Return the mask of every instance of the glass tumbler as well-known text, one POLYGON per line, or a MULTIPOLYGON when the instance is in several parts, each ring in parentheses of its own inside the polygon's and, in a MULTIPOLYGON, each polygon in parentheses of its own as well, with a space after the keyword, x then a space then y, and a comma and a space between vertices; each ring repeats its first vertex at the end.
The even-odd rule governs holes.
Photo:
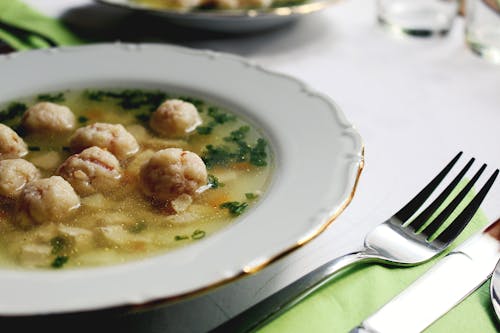
POLYGON ((459 4, 459 0, 377 0, 377 11, 378 21, 392 31, 403 34, 424 37, 436 35, 446 35, 450 29, 458 12, 459 4))
POLYGON ((466 41, 469 47, 476 53, 496 63, 500 63, 500 0, 467 0, 466 15, 466 41))

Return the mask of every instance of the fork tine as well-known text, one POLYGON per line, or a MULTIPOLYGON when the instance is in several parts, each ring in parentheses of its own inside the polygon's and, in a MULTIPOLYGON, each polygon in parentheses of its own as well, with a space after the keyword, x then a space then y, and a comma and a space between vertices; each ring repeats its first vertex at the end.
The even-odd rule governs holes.
POLYGON ((489 190, 493 184, 498 175, 499 171, 497 168, 496 170, 477 194, 474 198, 460 214, 440 235, 436 239, 444 244, 448 244, 454 240, 462 231, 466 226, 472 218, 478 209, 489 190))
POLYGON ((402 222, 405 222, 418 210, 437 187, 453 167, 460 157, 463 152, 459 152, 445 167, 441 172, 412 199, 402 208, 394 215, 402 222))
POLYGON ((420 229, 426 222, 430 217, 442 204, 465 175, 470 168, 473 163, 475 159, 473 157, 460 172, 445 189, 433 202, 408 225, 411 228, 416 231, 420 229))
POLYGON ((431 237, 448 218, 460 203, 465 197, 470 190, 477 181, 486 168, 486 164, 483 164, 473 177, 467 184, 452 201, 424 230, 422 230, 422 234, 427 237, 431 237))

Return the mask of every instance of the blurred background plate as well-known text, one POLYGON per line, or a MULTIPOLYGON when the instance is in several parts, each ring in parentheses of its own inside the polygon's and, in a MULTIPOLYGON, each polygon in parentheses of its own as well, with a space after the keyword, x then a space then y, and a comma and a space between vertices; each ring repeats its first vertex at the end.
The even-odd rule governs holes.
POLYGON ((165 18, 171 23, 181 26, 209 31, 239 34, 240 33, 247 33, 265 30, 285 24, 305 15, 317 12, 339 1, 337 0, 307 0, 302 3, 294 5, 255 9, 223 10, 217 9, 199 10, 157 8, 129 0, 95 0, 99 3, 148 13, 165 18))

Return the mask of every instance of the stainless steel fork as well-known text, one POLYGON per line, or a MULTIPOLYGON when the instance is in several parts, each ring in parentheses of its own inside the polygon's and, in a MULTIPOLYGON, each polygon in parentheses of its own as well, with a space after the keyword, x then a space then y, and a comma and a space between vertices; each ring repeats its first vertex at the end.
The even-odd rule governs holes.
POLYGON ((363 261, 379 262, 390 265, 411 266, 425 262, 443 252, 458 236, 470 221, 497 177, 499 169, 494 172, 475 196, 458 216, 436 237, 436 233, 469 192, 486 168, 485 163, 481 167, 456 196, 431 222, 427 223, 431 216, 437 213, 438 209, 463 178, 474 162, 473 157, 444 190, 424 209, 413 220, 412 218, 455 165, 462 154, 460 151, 436 177, 407 204, 387 220, 376 227, 366 236, 363 249, 332 260, 262 301, 213 330, 211 332, 247 332, 256 329, 299 302, 311 293, 330 281, 334 274, 340 270, 355 263, 363 261))

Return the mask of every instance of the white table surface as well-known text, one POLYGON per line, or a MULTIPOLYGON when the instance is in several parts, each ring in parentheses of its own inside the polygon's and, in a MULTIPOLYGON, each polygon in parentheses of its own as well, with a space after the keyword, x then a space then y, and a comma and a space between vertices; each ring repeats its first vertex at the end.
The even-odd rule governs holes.
MULTIPOLYGON (((466 157, 475 156, 479 162, 489 163, 488 174, 500 165, 500 67, 489 63, 470 52, 465 46, 462 19, 457 20, 449 36, 437 39, 401 38, 389 34, 376 24, 374 0, 351 0, 340 3, 320 13, 309 16, 278 30, 243 36, 200 35, 196 33, 183 35, 164 27, 160 20, 152 21, 117 10, 94 4, 89 0, 24 0, 50 16, 60 17, 83 30, 99 31, 110 39, 143 40, 167 41, 193 47, 233 53, 250 58, 270 69, 292 75, 306 82, 312 87, 332 97, 363 136, 366 150, 366 165, 353 202, 330 228, 313 241, 254 276, 238 281, 194 300, 122 319, 118 323, 124 331, 159 332, 203 332, 258 301, 333 257, 358 248, 365 234, 374 226, 392 214, 420 189, 458 151, 463 150, 466 157), (115 28, 125 24, 129 32, 115 28)), ((500 216, 500 184, 496 184, 483 205, 484 212, 492 220, 500 216)))

